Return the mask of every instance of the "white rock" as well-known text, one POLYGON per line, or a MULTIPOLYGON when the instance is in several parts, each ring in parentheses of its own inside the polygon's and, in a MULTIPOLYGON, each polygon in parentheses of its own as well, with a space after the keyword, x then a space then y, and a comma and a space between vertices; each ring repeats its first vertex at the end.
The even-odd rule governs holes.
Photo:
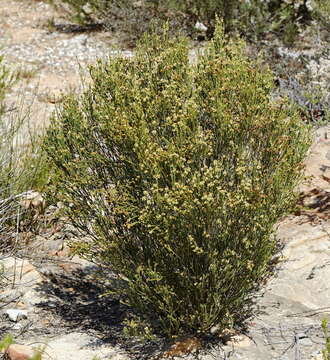
POLYGON ((90 3, 87 2, 86 4, 82 6, 82 10, 88 15, 91 15, 93 11, 93 9, 91 7, 90 3))
POLYGON ((24 294, 21 298, 21 301, 29 307, 27 308, 31 308, 36 305, 46 301, 49 300, 46 296, 43 295, 39 292, 32 288, 25 293, 24 294))
POLYGON ((13 327, 12 325, 12 329, 15 330, 21 330, 23 326, 21 323, 16 323, 13 327))
POLYGON ((22 319, 28 318, 27 317, 27 310, 13 309, 7 309, 5 312, 5 313, 11 321, 16 322, 22 319))
POLYGON ((201 31, 205 31, 203 32, 207 31, 208 28, 202 23, 197 21, 194 27, 195 27, 196 30, 201 31))

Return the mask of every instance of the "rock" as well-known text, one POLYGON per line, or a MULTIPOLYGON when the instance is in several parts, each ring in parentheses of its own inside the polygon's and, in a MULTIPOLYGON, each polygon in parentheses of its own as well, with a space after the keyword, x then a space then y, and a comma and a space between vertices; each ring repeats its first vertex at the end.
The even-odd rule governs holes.
POLYGON ((141 8, 143 5, 143 1, 139 0, 140 1, 136 1, 132 3, 133 7, 137 8, 141 8))
POLYGON ((39 192, 29 190, 23 194, 22 193, 22 197, 20 201, 20 205, 27 210, 31 209, 35 212, 34 217, 38 217, 40 215, 44 213, 46 207, 46 203, 43 197, 39 192))
POLYGON ((210 333, 213 335, 217 334, 217 332, 218 334, 220 330, 220 326, 218 325, 213 326, 210 330, 210 333))
POLYGON ((90 4, 87 2, 86 4, 82 6, 82 10, 83 10, 85 14, 90 15, 93 13, 93 10, 90 4))
MULTIPOLYGON (((53 104, 61 103, 64 99, 64 95, 62 90, 60 89, 52 89, 46 88, 44 93, 39 94, 38 99, 39 101, 47 103, 53 104)), ((85 45, 87 44, 83 41, 87 42, 87 38, 84 36, 80 36, 82 37, 76 37, 81 43, 81 44, 85 45)))
POLYGON ((12 344, 8 346, 8 347, 5 351, 5 355, 7 356, 8 360, 29 360, 36 356, 38 352, 36 350, 29 346, 18 344, 12 344))
POLYGON ((201 340, 195 337, 190 337, 185 339, 177 341, 171 346, 170 350, 166 351, 163 355, 164 358, 172 357, 178 357, 193 353, 197 351, 201 348, 202 348, 202 344, 201 340))
POLYGON ((7 309, 5 312, 5 313, 11 321, 16 322, 22 319, 26 319, 27 317, 27 310, 13 309, 7 309))
POLYGON ((316 355, 312 356, 311 360, 324 360, 324 358, 322 354, 323 353, 317 353, 316 355))
POLYGON ((231 345, 234 349, 235 347, 242 348, 248 347, 252 345, 252 342, 250 338, 245 335, 237 335, 233 337, 232 337, 231 341, 228 342, 228 345, 231 345))
POLYGON ((202 23, 200 22, 196 22, 195 26, 194 26, 196 30, 206 32, 208 28, 202 23))
POLYGON ((59 251, 63 250, 64 244, 64 243, 63 239, 57 239, 52 237, 52 238, 44 242, 44 250, 47 250, 49 254, 50 255, 59 251))
POLYGON ((44 276, 48 277, 56 275, 58 272, 58 265, 54 264, 44 264, 46 265, 41 265, 39 268, 40 274, 41 272, 44 276))
POLYGON ((2 263, 4 268, 4 272, 9 283, 10 283, 15 287, 21 286, 24 287, 30 287, 43 281, 43 279, 41 275, 36 269, 28 260, 10 257, 3 260, 2 263))
POLYGON ((72 333, 53 338, 48 342, 47 353, 50 359, 65 360, 90 360, 94 358, 102 360, 129 360, 129 358, 123 351, 108 344, 99 344, 95 349, 95 337, 92 336, 85 333, 77 332, 72 333))
POLYGON ((14 330, 20 330, 24 327, 23 326, 21 323, 17 323, 13 325, 11 329, 14 330))
POLYGON ((299 344, 304 346, 308 346, 309 347, 313 345, 312 340, 310 338, 306 337, 304 338, 299 340, 299 344))
POLYGON ((32 289, 29 290, 23 295, 21 300, 31 309, 32 308, 36 305, 40 303, 48 300, 48 298, 44 296, 44 295, 32 288, 32 289))
MULTIPOLYGON (((223 329, 219 334, 219 328, 218 330, 218 335, 223 343, 226 344, 230 341, 231 341, 234 336, 237 335, 237 331, 236 331, 233 329, 223 329)), ((212 329, 211 330, 212 332, 212 329)), ((216 335, 216 332, 215 333, 216 335)))

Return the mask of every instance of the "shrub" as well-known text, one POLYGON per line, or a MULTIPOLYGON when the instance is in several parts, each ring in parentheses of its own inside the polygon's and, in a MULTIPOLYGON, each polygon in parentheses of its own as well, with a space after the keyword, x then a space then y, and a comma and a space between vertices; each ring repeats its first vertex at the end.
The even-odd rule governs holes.
POLYGON ((57 168, 53 191, 54 196, 65 204, 67 213, 75 225, 90 236, 78 246, 79 253, 109 266, 118 274, 126 286, 116 289, 127 303, 137 308, 146 317, 157 317, 165 333, 174 334, 185 332, 207 332, 217 323, 221 330, 246 316, 253 292, 269 275, 269 262, 277 247, 273 235, 275 222, 288 211, 295 197, 293 189, 300 177, 303 160, 309 144, 309 131, 285 101, 272 103, 273 78, 270 72, 244 55, 244 44, 238 40, 227 42, 219 24, 214 38, 199 57, 197 66, 189 65, 187 42, 183 39, 170 39, 166 31, 161 35, 146 35, 138 46, 136 56, 130 59, 119 57, 106 63, 101 61, 90 69, 92 83, 81 96, 69 96, 53 119, 44 142, 49 161, 57 168))

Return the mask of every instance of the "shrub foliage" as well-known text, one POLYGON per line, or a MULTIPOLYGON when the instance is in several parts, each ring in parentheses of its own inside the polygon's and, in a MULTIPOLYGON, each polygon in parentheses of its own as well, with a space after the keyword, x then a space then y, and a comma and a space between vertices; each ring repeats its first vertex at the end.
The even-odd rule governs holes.
POLYGON ((237 39, 233 42, 225 40, 222 27, 218 26, 214 38, 199 57, 197 65, 190 65, 187 45, 185 39, 170 39, 167 32, 145 36, 138 46, 134 58, 119 57, 90 67, 91 85, 81 96, 70 95, 53 119, 44 143, 49 159, 56 169, 53 192, 63 202, 73 223, 91 236, 79 245, 80 253, 108 265, 119 275, 125 285, 119 289, 127 303, 139 309, 144 316, 156 317, 167 334, 185 332, 206 332, 217 323, 222 329, 243 318, 253 292, 269 275, 269 262, 277 247, 272 235, 276 221, 288 211, 294 199, 293 189, 300 177, 303 160, 309 144, 309 131, 286 102, 274 103, 271 99, 273 80, 271 73, 244 56, 244 44, 237 39))

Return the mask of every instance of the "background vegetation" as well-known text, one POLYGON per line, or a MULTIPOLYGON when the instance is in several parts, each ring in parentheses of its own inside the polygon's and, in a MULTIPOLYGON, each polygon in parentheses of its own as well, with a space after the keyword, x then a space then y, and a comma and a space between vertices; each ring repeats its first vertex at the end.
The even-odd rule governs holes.
POLYGON ((16 103, 10 105, 6 103, 6 93, 17 80, 16 75, 5 66, 3 57, 0 57, 0 232, 0 256, 4 255, 13 250, 13 245, 15 242, 15 234, 17 230, 17 226, 23 211, 20 207, 20 201, 24 196, 25 192, 32 189, 39 190, 45 183, 48 175, 46 169, 45 158, 41 150, 40 141, 37 134, 33 133, 29 127, 29 111, 25 107, 23 112, 23 99, 18 99, 16 103))
POLYGON ((148 29, 148 24, 151 20, 155 22, 170 21, 173 31, 183 31, 192 36, 196 35, 195 25, 197 21, 202 23, 207 27, 206 34, 208 38, 212 37, 214 31, 215 19, 217 15, 223 19, 226 32, 235 32, 249 40, 255 41, 261 39, 267 34, 275 34, 287 43, 292 43, 299 32, 303 27, 316 21, 324 27, 329 29, 329 21, 330 9, 329 0, 270 0, 266 1, 262 0, 179 0, 142 0, 138 1, 118 0, 51 0, 52 3, 58 6, 65 4, 64 8, 70 13, 73 20, 81 24, 102 24, 105 28, 115 30, 123 27, 131 31, 131 35, 134 39, 148 29))

